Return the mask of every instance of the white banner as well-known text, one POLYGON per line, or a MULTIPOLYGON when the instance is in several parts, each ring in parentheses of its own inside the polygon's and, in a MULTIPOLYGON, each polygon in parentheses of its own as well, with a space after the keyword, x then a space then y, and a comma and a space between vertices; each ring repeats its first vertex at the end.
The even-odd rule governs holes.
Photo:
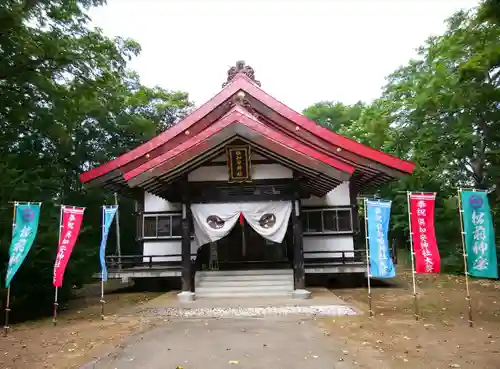
POLYGON ((216 241, 228 235, 238 221, 241 213, 255 231, 263 237, 274 242, 281 243, 286 233, 291 212, 292 206, 291 201, 277 201, 273 202, 251 202, 239 203, 195 204, 191 205, 192 212, 194 223, 195 239, 199 247, 207 243, 216 241))

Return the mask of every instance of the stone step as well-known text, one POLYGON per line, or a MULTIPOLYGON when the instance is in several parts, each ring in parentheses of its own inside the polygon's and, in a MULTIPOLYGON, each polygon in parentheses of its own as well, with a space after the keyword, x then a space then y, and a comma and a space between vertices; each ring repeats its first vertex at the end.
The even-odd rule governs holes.
POLYGON ((269 270, 244 270, 222 271, 207 271, 197 272, 195 276, 195 292, 197 297, 210 297, 214 298, 225 297, 241 297, 274 296, 291 296, 293 291, 294 281, 293 270, 289 269, 273 269, 269 270))
POLYGON ((247 286, 293 286, 293 279, 274 280, 267 279, 263 280, 229 280, 209 281, 203 280, 197 281, 195 285, 197 290, 204 287, 239 287, 244 288, 247 286))
POLYGON ((265 297, 284 296, 291 297, 293 292, 287 291, 240 291, 238 292, 197 292, 196 295, 197 298, 229 298, 250 297, 265 297))
POLYGON ((250 276, 259 275, 293 275, 293 269, 265 269, 267 270, 259 269, 253 270, 238 270, 216 271, 200 271, 196 272, 197 276, 231 276, 246 275, 250 276))
POLYGON ((195 276, 196 283, 211 282, 218 283, 216 282, 237 281, 245 282, 260 281, 293 281, 294 278, 292 273, 292 275, 238 275, 230 276, 210 275, 206 275, 202 276, 196 275, 195 276))
POLYGON ((220 285, 204 286, 198 287, 195 289, 196 293, 213 292, 227 293, 238 292, 260 292, 283 291, 288 291, 291 293, 293 290, 293 286, 290 286, 290 284, 282 285, 251 285, 229 286, 218 286, 220 285))

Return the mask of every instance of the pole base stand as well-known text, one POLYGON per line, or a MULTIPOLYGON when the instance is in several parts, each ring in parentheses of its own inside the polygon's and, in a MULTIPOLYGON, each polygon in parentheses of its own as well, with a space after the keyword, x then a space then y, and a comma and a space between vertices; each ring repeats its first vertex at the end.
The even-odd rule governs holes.
POLYGON ((297 289, 292 292, 292 297, 295 299, 309 299, 311 296, 311 292, 304 289, 297 289))
POLYGON ((183 291, 179 293, 178 292, 177 297, 178 301, 184 303, 189 302, 193 302, 195 299, 195 292, 183 291))

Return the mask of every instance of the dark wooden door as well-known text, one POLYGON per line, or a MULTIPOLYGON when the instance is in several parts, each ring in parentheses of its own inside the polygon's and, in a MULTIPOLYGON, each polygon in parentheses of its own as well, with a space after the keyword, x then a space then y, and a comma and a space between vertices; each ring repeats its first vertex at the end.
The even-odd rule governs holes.
POLYGON ((287 239, 286 236, 282 243, 276 243, 266 240, 261 236, 246 222, 245 221, 243 226, 238 222, 228 235, 222 239, 218 241, 218 256, 219 262, 239 262, 276 261, 287 260, 287 239))

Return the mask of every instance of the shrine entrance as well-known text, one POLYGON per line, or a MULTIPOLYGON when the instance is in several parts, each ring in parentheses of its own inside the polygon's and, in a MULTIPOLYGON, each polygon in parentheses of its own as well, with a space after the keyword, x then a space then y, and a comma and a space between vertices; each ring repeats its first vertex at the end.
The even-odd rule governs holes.
POLYGON ((281 243, 274 242, 266 239, 260 235, 244 220, 242 224, 236 224, 228 235, 217 241, 202 246, 199 251, 200 263, 201 270, 220 270, 243 269, 259 269, 282 268, 290 268, 292 263, 291 254, 292 256, 291 231, 289 226, 286 235, 281 243))

